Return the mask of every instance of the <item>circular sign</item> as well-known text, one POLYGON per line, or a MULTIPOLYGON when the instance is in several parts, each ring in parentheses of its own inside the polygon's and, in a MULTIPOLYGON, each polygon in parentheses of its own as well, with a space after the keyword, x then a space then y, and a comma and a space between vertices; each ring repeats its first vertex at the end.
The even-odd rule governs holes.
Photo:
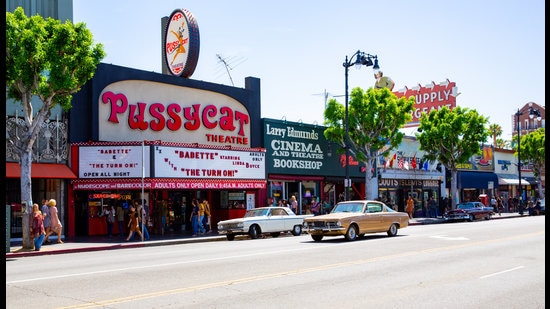
POLYGON ((164 58, 169 71, 174 75, 189 78, 193 73, 196 67, 198 60, 200 44, 198 25, 195 19, 191 13, 184 9, 177 9, 172 12, 169 18, 165 31, 164 58))

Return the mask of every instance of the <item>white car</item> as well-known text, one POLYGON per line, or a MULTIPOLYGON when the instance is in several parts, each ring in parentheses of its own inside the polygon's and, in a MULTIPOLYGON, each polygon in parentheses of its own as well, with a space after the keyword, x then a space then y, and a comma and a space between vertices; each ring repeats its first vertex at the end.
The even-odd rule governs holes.
POLYGON ((268 234, 274 237, 278 237, 281 232, 291 232, 293 236, 298 236, 302 234, 304 218, 314 215, 296 215, 289 207, 261 207, 247 210, 243 218, 239 218, 221 221, 217 223, 218 233, 225 234, 228 240, 234 240, 236 235, 249 235, 251 239, 256 239, 262 234, 268 234))

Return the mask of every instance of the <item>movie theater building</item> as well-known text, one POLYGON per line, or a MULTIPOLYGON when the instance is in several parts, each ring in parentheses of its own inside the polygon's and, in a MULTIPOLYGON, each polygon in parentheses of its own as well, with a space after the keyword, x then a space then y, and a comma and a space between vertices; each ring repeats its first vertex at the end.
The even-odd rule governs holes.
MULTIPOLYGON (((134 199, 145 199, 150 208, 151 232, 160 232, 161 209, 166 208, 169 231, 190 230, 191 199, 207 199, 212 207, 212 224, 224 219, 242 216, 246 209, 255 207, 265 200, 266 177, 265 164, 265 149, 261 148, 260 82, 257 78, 247 77, 244 89, 101 63, 92 79, 73 98, 73 106, 70 113, 71 168, 78 177, 69 184, 68 218, 69 224, 67 232, 69 236, 106 234, 106 220, 98 216, 104 206, 121 205, 125 210, 134 199)), ((119 230, 115 223, 115 234, 119 230)))

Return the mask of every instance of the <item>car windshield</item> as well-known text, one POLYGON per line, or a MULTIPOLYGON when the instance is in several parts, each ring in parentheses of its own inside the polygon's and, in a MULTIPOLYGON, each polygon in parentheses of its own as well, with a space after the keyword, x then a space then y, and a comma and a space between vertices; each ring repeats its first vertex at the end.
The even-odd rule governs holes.
POLYGON ((471 203, 462 203, 464 204, 459 204, 457 205, 457 209, 469 209, 474 208, 474 205, 471 203))
POLYGON ((337 204, 332 211, 332 213, 352 212, 363 212, 363 203, 340 203, 342 204, 337 204))
POLYGON ((269 210, 270 209, 252 209, 247 211, 244 217, 247 218, 247 217, 251 217, 264 216, 268 214, 269 210))

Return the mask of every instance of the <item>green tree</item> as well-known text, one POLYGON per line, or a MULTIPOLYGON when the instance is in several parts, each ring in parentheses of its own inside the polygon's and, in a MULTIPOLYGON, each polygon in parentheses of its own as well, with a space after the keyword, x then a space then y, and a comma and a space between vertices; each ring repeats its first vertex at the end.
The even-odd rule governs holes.
MULTIPOLYGON (((526 162, 531 164, 534 175, 538 182, 537 189, 539 193, 540 198, 544 199, 544 192, 542 188, 542 175, 545 170, 545 128, 540 128, 537 130, 529 133, 523 136, 521 136, 520 147, 521 160, 525 163, 526 162)), ((517 142, 515 155, 517 156, 517 142)))
POLYGON ((481 153, 480 145, 485 142, 489 135, 489 131, 486 127, 488 118, 481 116, 474 110, 470 110, 466 108, 456 107, 451 110, 447 107, 443 107, 439 110, 432 110, 427 114, 424 112, 420 118, 419 133, 415 134, 420 144, 420 149, 425 152, 424 157, 431 161, 437 161, 444 165, 446 169, 451 170, 451 185, 452 209, 456 208, 457 196, 457 165, 467 163, 473 155, 481 153))
MULTIPOLYGON (((351 154, 355 156, 358 162, 362 162, 366 165, 365 186, 365 199, 375 199, 378 195, 368 183, 373 177, 372 169, 375 165, 376 159, 380 156, 388 156, 391 150, 397 147, 402 141, 404 134, 398 131, 402 126, 412 119, 415 100, 412 96, 407 99, 403 97, 399 98, 387 88, 376 89, 370 88, 366 91, 358 87, 352 89, 348 106, 349 149, 351 154)), ((335 142, 343 146, 338 152, 343 153, 346 147, 345 120, 345 106, 331 98, 324 113, 326 127, 324 134, 327 140, 335 142)))
POLYGON ((498 148, 504 148, 509 147, 509 144, 510 142, 500 138, 498 138, 496 139, 496 143, 495 147, 498 148))
POLYGON ((496 147, 498 142, 497 138, 501 136, 502 134, 502 129, 500 125, 496 124, 490 124, 489 126, 489 130, 490 134, 493 139, 493 146, 496 147))
POLYGON ((96 68, 105 55, 102 44, 94 44, 91 33, 84 23, 73 24, 70 20, 63 23, 52 18, 45 19, 38 15, 27 17, 24 12, 23 8, 19 7, 12 13, 6 12, 6 89, 8 98, 13 99, 22 104, 24 125, 20 128, 18 137, 7 141, 13 144, 16 152, 20 159, 21 173, 21 201, 27 202, 27 207, 23 211, 22 229, 23 235, 23 248, 32 249, 34 245, 29 232, 29 215, 32 209, 31 165, 32 161, 32 148, 38 136, 41 125, 49 118, 51 109, 57 105, 68 111, 71 107, 72 95, 81 89, 83 84, 93 77, 96 68), (38 111, 34 111, 30 100, 33 96, 38 97, 42 103, 38 111))

